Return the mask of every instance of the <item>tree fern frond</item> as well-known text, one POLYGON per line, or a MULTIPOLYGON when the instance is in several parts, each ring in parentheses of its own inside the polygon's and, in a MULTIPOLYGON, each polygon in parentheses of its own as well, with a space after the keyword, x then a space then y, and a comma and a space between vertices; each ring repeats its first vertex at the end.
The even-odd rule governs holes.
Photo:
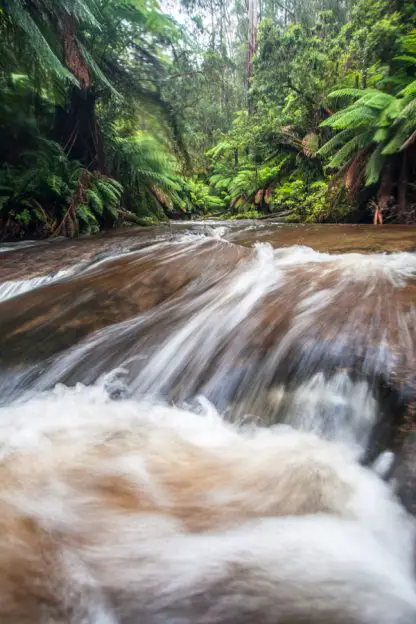
POLYGON ((387 159, 383 152, 383 144, 379 144, 376 148, 372 153, 368 160, 365 173, 366 181, 366 185, 369 186, 373 184, 376 184, 379 180, 387 159))
POLYGON ((107 202, 111 205, 117 205, 119 201, 119 195, 107 184, 101 180, 96 180, 95 185, 100 192, 100 193, 105 200, 107 202))
POLYGON ((373 111, 367 108, 362 107, 347 111, 342 115, 328 123, 331 127, 337 130, 354 129, 371 126, 377 121, 377 114, 373 111))
POLYGON ((355 129, 346 128, 348 129, 343 130, 339 132, 330 139, 318 150, 317 154, 324 157, 329 155, 337 147, 344 142, 345 139, 350 139, 355 133, 355 129))
POLYGON ((104 208, 104 203, 102 198, 99 192, 98 192, 93 189, 89 189, 86 193, 86 196, 88 200, 89 205, 92 207, 93 211, 102 216, 104 208))
POLYGON ((340 99, 345 98, 349 99, 353 98, 356 99, 360 99, 363 95, 367 94, 378 93, 378 90, 374 89, 369 89, 347 88, 342 88, 344 89, 339 89, 330 93, 327 97, 332 100, 333 99, 340 99))
POLYGON ((370 108, 378 110, 384 110, 388 106, 396 101, 395 96, 386 93, 380 92, 374 92, 366 95, 357 102, 356 101, 356 106, 364 105, 370 108))
POLYGON ((85 45, 78 41, 79 47, 84 58, 87 63, 90 70, 101 83, 110 90, 113 95, 118 99, 122 99, 121 95, 111 83, 106 76, 102 71, 88 50, 85 45))
POLYGON ((398 95, 398 97, 407 97, 409 96, 416 97, 416 80, 414 80, 414 81, 407 85, 398 95))
POLYGON ((389 138, 390 134, 390 128, 388 127, 383 127, 377 129, 373 137, 373 140, 377 143, 382 143, 386 141, 389 138))
POLYGON ((78 86, 78 82, 75 77, 61 62, 53 51, 36 23, 26 8, 22 0, 14 0, 11 2, 7 3, 7 12, 15 26, 23 31, 26 36, 26 41, 34 51, 40 63, 47 71, 51 71, 59 80, 67 80, 78 86))
POLYGON ((394 58, 395 61, 399 61, 411 64, 415 64, 416 66, 416 56, 405 55, 401 55, 394 58))
POLYGON ((402 39, 402 48, 406 53, 415 54, 416 56, 416 29, 413 29, 411 32, 402 39))
POLYGON ((330 169, 338 169, 348 161, 354 153, 358 152, 361 149, 366 145, 371 142, 372 133, 364 132, 355 136, 346 143, 334 156, 330 161, 328 165, 330 169))
POLYGON ((397 118, 398 121, 403 120, 410 121, 410 123, 416 123, 416 97, 412 99, 407 103, 403 103, 404 105, 397 118))
POLYGON ((395 154, 399 152, 409 136, 409 132, 406 129, 400 128, 392 138, 382 150, 382 154, 386 156, 395 154))
POLYGON ((81 204, 76 207, 76 211, 77 217, 83 221, 84 223, 88 224, 92 222, 97 222, 95 215, 93 213, 86 204, 81 204))
POLYGON ((74 16, 77 21, 86 25, 88 25, 101 30, 101 26, 98 18, 99 14, 99 3, 94 0, 88 0, 87 2, 84 0, 59 0, 60 7, 69 14, 74 16))

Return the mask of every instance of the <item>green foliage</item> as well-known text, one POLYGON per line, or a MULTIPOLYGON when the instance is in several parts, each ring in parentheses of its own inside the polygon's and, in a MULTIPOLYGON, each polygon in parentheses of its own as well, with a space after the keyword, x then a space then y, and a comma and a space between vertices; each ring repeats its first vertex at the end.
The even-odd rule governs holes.
MULTIPOLYGON (((379 89, 341 89, 330 94, 330 100, 347 102, 345 106, 322 123, 321 127, 329 127, 339 132, 322 147, 319 153, 323 155, 333 154, 327 167, 337 170, 342 169, 345 185, 357 192, 363 183, 367 186, 380 185, 380 201, 389 194, 406 195, 409 175, 408 161, 414 153, 416 140, 416 62, 412 62, 409 54, 395 58, 396 67, 401 79, 394 87, 389 87, 389 92, 379 89)), ((414 44, 416 30, 402 40, 402 49, 404 53, 412 53, 414 44)))
POLYGON ((53 142, 45 141, 40 149, 33 153, 24 154, 23 167, 5 166, 0 169, 0 222, 5 236, 19 236, 31 234, 40 235, 53 234, 72 207, 74 219, 72 221, 73 230, 69 229, 68 236, 80 231, 91 233, 98 230, 100 219, 106 217, 113 221, 117 219, 121 196, 123 188, 120 183, 97 172, 88 172, 78 161, 69 160, 60 146, 53 142))
POLYGON ((0 10, 0 70, 0 156, 3 163, 1 174, 5 181, 0 224, 0 236, 24 236, 30 230, 33 235, 46 236, 55 232, 74 235, 81 231, 94 231, 131 218, 143 219, 147 222, 165 218, 179 189, 180 160, 186 153, 175 109, 162 92, 164 82, 169 76, 171 62, 164 49, 178 41, 180 31, 171 19, 161 12, 155 1, 128 2, 122 0, 16 0, 3 4, 0 10))
POLYGON ((348 7, 339 2, 317 9, 316 3, 304 0, 295 9, 284 2, 267 13, 260 26, 250 94, 253 109, 238 111, 229 130, 208 153, 212 167, 211 183, 228 203, 231 215, 254 206, 264 212, 290 213, 295 219, 322 221, 344 219, 360 210, 364 218, 368 218, 366 203, 375 198, 384 210, 400 201, 402 209, 393 211, 397 218, 406 220, 406 206, 416 202, 413 185, 416 138, 416 34, 416 7, 412 2, 383 0, 357 0, 348 7), (284 163, 281 171, 273 168, 280 163, 284 163))
POLYGON ((240 0, 182 0, 181 25, 161 11, 155 0, 15 0, 0 5, 0 237, 73 235, 123 223, 150 224, 172 217, 220 214, 233 218, 254 218, 267 214, 289 214, 290 219, 320 221, 369 217, 369 204, 400 221, 409 221, 415 213, 416 107, 416 5, 409 0, 261 0, 256 54, 248 72, 248 4, 240 0))
POLYGON ((171 210, 173 198, 180 188, 177 170, 178 166, 177 162, 165 145, 151 136, 143 133, 127 136, 121 136, 113 127, 106 136, 106 149, 108 166, 113 176, 122 182, 124 187, 123 202, 128 210, 139 216, 148 216, 155 215, 163 218, 163 210, 171 210))
POLYGON ((247 209, 243 210, 241 210, 237 213, 235 214, 227 215, 226 218, 230 220, 243 220, 256 219, 260 218, 264 216, 260 211, 252 209, 251 210, 247 209))
POLYGON ((192 215, 197 213, 208 214, 217 213, 225 210, 225 203, 222 198, 212 193, 210 187, 200 180, 191 178, 181 178, 179 183, 180 187, 174 201, 174 209, 179 209, 183 214, 192 215))
POLYGON ((305 184, 302 180, 295 180, 290 182, 286 182, 278 186, 275 190, 273 194, 272 200, 274 212, 280 212, 289 210, 293 211, 302 206, 307 196, 305 184))

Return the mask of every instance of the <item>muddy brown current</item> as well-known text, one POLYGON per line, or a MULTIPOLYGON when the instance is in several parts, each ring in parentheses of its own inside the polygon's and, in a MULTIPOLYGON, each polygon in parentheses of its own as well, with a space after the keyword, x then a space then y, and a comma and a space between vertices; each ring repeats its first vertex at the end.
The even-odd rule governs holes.
POLYGON ((112 397, 160 396, 181 404, 191 404, 199 394, 210 400, 229 420, 258 422, 268 426, 281 421, 357 447, 364 462, 374 458, 383 447, 395 448, 399 458, 396 469, 405 503, 413 507, 416 467, 411 455, 414 449, 416 306, 416 227, 349 225, 284 226, 268 221, 256 222, 210 222, 172 224, 151 228, 135 228, 72 241, 59 240, 20 245, 0 245, 0 392, 3 405, 58 384, 94 383, 110 372, 112 397))

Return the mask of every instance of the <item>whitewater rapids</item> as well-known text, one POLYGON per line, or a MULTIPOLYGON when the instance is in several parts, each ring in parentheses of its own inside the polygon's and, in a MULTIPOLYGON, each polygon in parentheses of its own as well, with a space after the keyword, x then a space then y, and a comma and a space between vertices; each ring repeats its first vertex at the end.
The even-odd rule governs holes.
MULTIPOLYGON (((112 401, 103 385, 70 389, 62 387, 0 409, 0 529, 0 622, 121 624, 174 622, 184 624, 202 623, 263 622, 273 624, 412 624, 416 616, 416 596, 413 574, 414 522, 397 501, 391 488, 372 470, 359 466, 349 448, 282 425, 268 429, 227 424, 210 404, 201 399, 199 413, 144 401, 112 401)), ((386 457, 378 463, 382 472, 386 457)))
POLYGON ((410 234, 393 228, 284 228, 250 223, 243 225, 187 224, 144 233, 131 230, 95 239, 46 243, 3 253, 0 274, 0 479, 0 622, 28 624, 223 624, 412 624, 416 621, 415 550, 414 498, 416 475, 413 449, 415 408, 416 256, 410 234), (320 251, 305 246, 325 237, 320 251))

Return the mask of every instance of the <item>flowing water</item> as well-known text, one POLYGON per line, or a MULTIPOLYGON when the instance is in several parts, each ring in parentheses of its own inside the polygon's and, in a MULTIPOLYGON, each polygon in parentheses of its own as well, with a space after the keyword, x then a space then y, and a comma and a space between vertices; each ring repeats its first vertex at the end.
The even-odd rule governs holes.
POLYGON ((95 624, 251 622, 333 624, 413 624, 416 611, 414 579, 414 522, 393 497, 392 488, 361 464, 373 464, 379 474, 393 473, 402 502, 415 514, 416 461, 414 456, 416 403, 416 228, 395 226, 285 226, 268 221, 183 223, 113 232, 91 238, 0 245, 0 540, 0 620, 10 622, 90 622, 95 624))
POLYGON ((39 392, 49 391, 57 384, 104 384, 113 400, 154 398, 194 409, 198 397, 205 397, 227 420, 268 426, 278 422, 317 432, 320 436, 347 444, 362 462, 374 458, 382 448, 393 447, 401 458, 398 468, 407 505, 413 504, 413 465, 410 458, 415 400, 416 286, 416 229, 411 227, 335 226, 286 226, 267 222, 181 223, 149 229, 137 228, 86 239, 3 246, 0 262, 0 399, 2 406, 17 401, 30 401, 39 392))

